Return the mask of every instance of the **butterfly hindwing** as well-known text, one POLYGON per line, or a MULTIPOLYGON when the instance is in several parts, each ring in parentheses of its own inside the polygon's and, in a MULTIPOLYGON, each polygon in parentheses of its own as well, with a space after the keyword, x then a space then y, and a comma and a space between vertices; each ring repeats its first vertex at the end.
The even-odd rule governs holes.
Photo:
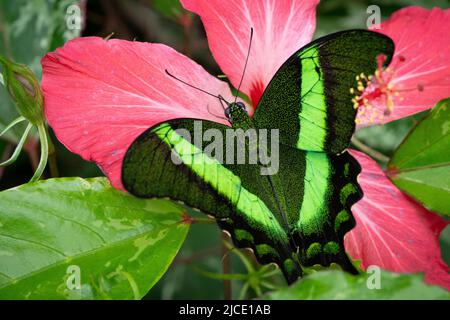
POLYGON ((305 154, 305 167, 303 195, 298 219, 295 224, 295 231, 292 236, 299 247, 298 255, 302 265, 309 266, 316 264, 327 266, 334 262, 339 264, 344 269, 351 272, 356 272, 346 255, 343 240, 345 234, 355 226, 355 221, 351 211, 351 206, 362 198, 362 192, 356 179, 361 169, 356 160, 347 152, 337 155, 329 155, 324 153, 297 150, 305 154))
POLYGON ((259 128, 280 128, 280 139, 282 143, 304 150, 319 151, 338 154, 347 147, 355 128, 355 121, 356 111, 353 107, 352 99, 354 94, 350 93, 350 88, 356 87, 356 76, 362 73, 369 75, 373 74, 377 66, 377 56, 383 54, 387 56, 386 65, 390 62, 394 49, 394 45, 391 39, 379 33, 363 30, 349 30, 328 35, 312 42, 295 53, 281 66, 267 87, 255 111, 254 120, 259 128))

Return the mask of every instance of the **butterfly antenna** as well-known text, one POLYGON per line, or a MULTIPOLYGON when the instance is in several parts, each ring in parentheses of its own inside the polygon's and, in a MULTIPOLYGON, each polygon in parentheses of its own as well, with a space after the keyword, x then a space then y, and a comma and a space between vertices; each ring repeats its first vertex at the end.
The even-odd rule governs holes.
POLYGON ((230 105, 219 93, 218 98, 220 103, 224 111, 225 111, 225 109, 230 105), (225 102, 225 106, 224 104, 225 102))
POLYGON ((190 84, 183 80, 173 75, 166 69, 165 70, 166 74, 175 79, 188 86, 204 93, 211 96, 216 98, 220 100, 223 99, 221 96, 217 96, 213 94, 195 86, 190 84))
POLYGON ((246 70, 248 62, 251 49, 252 42, 253 36, 253 28, 251 28, 250 38, 247 55, 243 71, 240 81, 235 98, 234 103, 236 103, 238 97, 239 91, 243 82, 244 77, 246 70))

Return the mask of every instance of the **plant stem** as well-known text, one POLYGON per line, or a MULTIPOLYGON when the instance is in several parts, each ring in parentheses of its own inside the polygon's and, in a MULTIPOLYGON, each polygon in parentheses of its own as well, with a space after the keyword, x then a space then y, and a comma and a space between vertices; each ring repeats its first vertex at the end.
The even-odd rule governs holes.
POLYGON ((44 125, 48 142, 48 161, 50 172, 50 176, 54 178, 55 177, 59 177, 59 172, 56 157, 56 150, 48 130, 46 126, 44 125))
POLYGON ((45 125, 46 124, 42 123, 37 126, 40 139, 41 147, 41 152, 40 159, 38 167, 30 181, 31 182, 37 181, 42 175, 45 168, 47 164, 48 154, 48 142, 46 130, 45 125))
POLYGON ((351 142, 353 145, 376 160, 385 164, 389 162, 389 157, 371 148, 363 143, 355 137, 352 137, 351 142))
POLYGON ((11 122, 8 126, 6 126, 2 132, 1 131, 0 136, 2 136, 4 134, 16 125, 21 122, 25 121, 26 119, 23 117, 21 116, 11 122))
MULTIPOLYGON (((221 232, 221 252, 223 257, 222 260, 223 270, 223 274, 230 274, 231 270, 230 259, 228 253, 229 249, 227 247, 225 243, 229 240, 228 239, 227 235, 223 232, 221 232)), ((230 280, 225 280, 223 281, 224 289, 224 299, 227 300, 231 300, 232 298, 232 291, 231 284, 230 280)))
POLYGON ((0 162, 0 167, 7 166, 16 161, 19 156, 23 146, 24 145, 30 131, 33 126, 31 123, 29 123, 26 128, 12 156, 7 160, 1 163, 0 162))

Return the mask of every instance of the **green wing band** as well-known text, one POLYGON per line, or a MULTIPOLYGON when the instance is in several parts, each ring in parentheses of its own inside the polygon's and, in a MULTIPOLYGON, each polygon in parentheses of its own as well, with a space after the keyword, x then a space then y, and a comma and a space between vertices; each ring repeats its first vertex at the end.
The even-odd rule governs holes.
POLYGON ((302 234, 306 235, 310 235, 321 229, 321 225, 323 225, 328 217, 326 216, 327 206, 326 198, 329 190, 331 164, 327 155, 323 153, 307 152, 306 155, 306 168, 304 194, 297 227, 301 228, 302 234))
POLYGON ((299 55, 302 73, 301 82, 301 106, 299 109, 299 131, 297 143, 297 148, 304 150, 325 150, 327 119, 327 106, 325 96, 324 82, 322 80, 322 73, 319 60, 319 53, 317 48, 313 47, 308 50, 302 51, 299 55))

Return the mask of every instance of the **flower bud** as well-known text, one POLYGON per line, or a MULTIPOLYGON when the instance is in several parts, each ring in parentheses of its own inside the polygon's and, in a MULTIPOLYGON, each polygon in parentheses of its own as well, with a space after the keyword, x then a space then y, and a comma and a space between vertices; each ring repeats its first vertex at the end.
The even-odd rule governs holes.
POLYGON ((39 83, 34 74, 27 66, 13 62, 5 57, 0 55, 0 64, 3 70, 3 77, 6 87, 20 114, 33 124, 36 125, 44 122, 43 108, 44 102, 43 94, 40 87, 39 83))

